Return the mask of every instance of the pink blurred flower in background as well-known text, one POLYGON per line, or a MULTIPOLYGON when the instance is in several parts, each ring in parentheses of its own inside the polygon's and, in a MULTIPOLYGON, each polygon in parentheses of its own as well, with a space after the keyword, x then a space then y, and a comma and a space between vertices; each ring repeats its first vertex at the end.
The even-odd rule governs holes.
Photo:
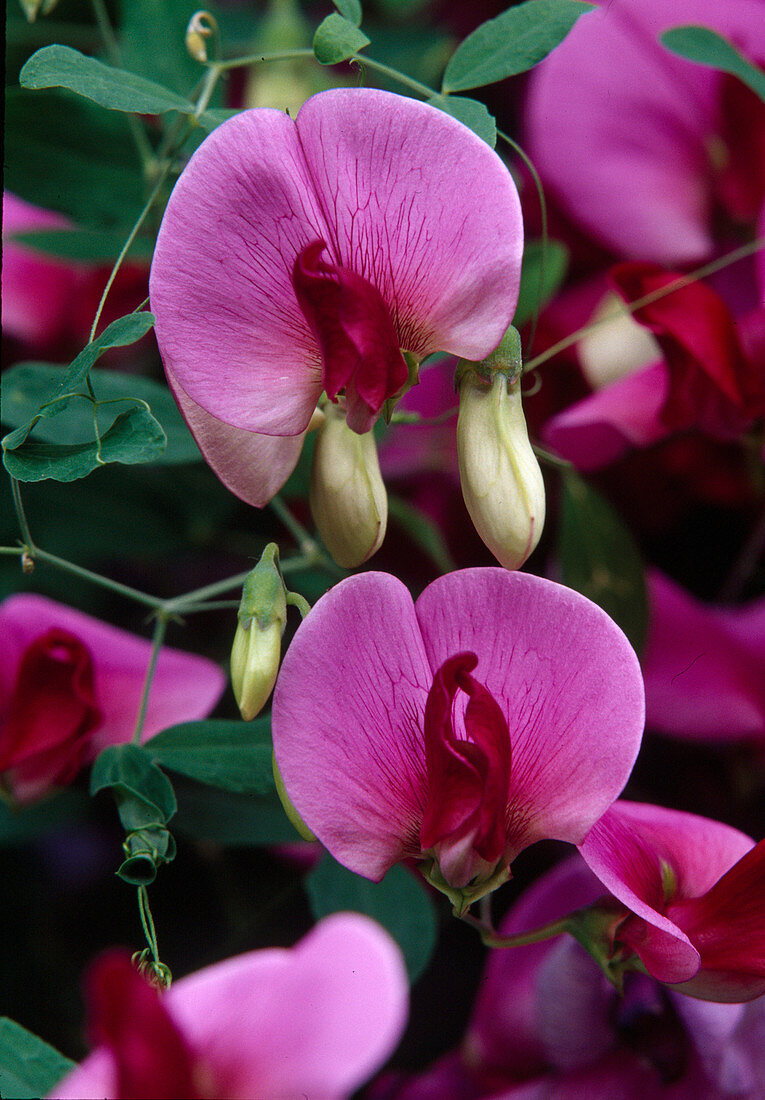
MULTIPOLYGON (((7 598, 0 607, 0 773, 3 785, 16 802, 31 802, 41 797, 53 787, 67 784, 108 745, 130 742, 133 735, 152 649, 150 642, 39 595, 21 594, 7 598)), ((141 740, 145 740, 172 724, 206 717, 217 703, 227 681, 221 669, 209 659, 163 647, 152 684, 141 740)))
POLYGON ((161 996, 132 968, 128 956, 113 951, 94 963, 87 982, 91 1037, 97 1049, 49 1094, 56 1100, 105 1097, 116 1100, 216 1097, 240 1100, 310 1096, 312 1100, 340 1100, 353 1092, 390 1056, 403 1031, 407 1016, 408 984, 400 951, 387 933, 372 921, 358 914, 343 913, 328 917, 291 949, 265 949, 228 959, 179 980, 161 996))
POLYGON ((657 36, 671 27, 687 24, 707 25, 728 38, 754 63, 765 63, 765 27, 760 0, 601 0, 600 9, 582 16, 561 45, 532 73, 525 113, 527 148, 544 181, 573 221, 619 256, 671 265, 699 263, 718 250, 732 234, 731 224, 754 226, 761 215, 765 186, 765 105, 734 78, 675 56, 661 45, 657 36))
POLYGON ((174 188, 159 234, 150 285, 157 337, 170 384, 206 459, 229 489, 252 504, 263 506, 286 479, 297 461, 303 437, 323 389, 333 401, 344 390, 349 426, 359 433, 369 430, 383 404, 407 382, 407 366, 400 349, 419 359, 439 350, 480 360, 496 347, 512 319, 518 292, 523 235, 519 200, 513 180, 499 157, 467 128, 429 105, 380 90, 331 90, 308 99, 295 119, 269 108, 246 111, 218 128, 200 147, 174 188))
MULTIPOLYGON (((89 331, 110 269, 106 265, 58 259, 9 238, 16 233, 75 228, 70 220, 62 215, 30 204, 9 192, 4 192, 2 217, 3 239, 2 274, 2 323, 4 336, 13 338, 31 352, 48 355, 57 360, 72 356, 88 341, 89 331)), ((138 262, 124 264, 117 276, 103 314, 103 323, 108 323, 133 309, 146 295, 147 268, 138 262)))
POLYGON ((610 807, 589 833, 579 848, 586 862, 607 889, 631 914, 615 929, 616 944, 636 953, 650 974, 694 996, 715 1001, 747 1001, 765 993, 765 840, 758 844, 728 825, 692 814, 651 805, 619 801, 610 807))
POLYGON ((285 657, 273 698, 274 753, 289 797, 306 824, 344 866, 377 882, 402 858, 425 860, 425 873, 460 909, 506 880, 514 856, 538 839, 555 838, 577 843, 624 787, 639 747, 643 723, 643 690, 637 659, 623 634, 601 609, 572 590, 534 576, 489 568, 450 573, 430 584, 414 604, 404 585, 388 574, 367 573, 344 580, 319 601, 302 624, 285 657))
POLYGON ((646 691, 647 727, 652 730, 685 739, 724 743, 736 741, 750 741, 765 745, 765 598, 737 607, 705 605, 658 572, 652 571, 648 577, 649 607, 649 634, 642 662, 646 691))

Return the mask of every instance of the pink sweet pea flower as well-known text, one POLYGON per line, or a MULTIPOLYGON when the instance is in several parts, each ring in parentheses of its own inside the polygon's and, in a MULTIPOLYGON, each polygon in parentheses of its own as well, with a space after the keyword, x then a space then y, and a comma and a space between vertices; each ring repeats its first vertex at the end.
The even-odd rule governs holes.
MULTIPOLYGON (((665 357, 610 383, 549 420, 542 431, 545 440, 552 448, 584 470, 596 470, 623 456, 630 448, 644 448, 692 428, 721 441, 738 437, 765 413, 765 362, 759 333, 765 318, 765 309, 759 308, 735 319, 720 295, 705 283, 694 282, 640 309, 632 316, 652 333, 665 357)), ((610 270, 611 282, 628 303, 673 283, 680 275, 647 263, 624 263, 610 270)))
POLYGON ((431 106, 382 91, 337 89, 317 94, 305 103, 295 120, 270 108, 245 111, 218 128, 198 149, 174 189, 158 237, 150 283, 157 337, 170 385, 207 460, 227 487, 246 501, 261 507, 285 481, 297 461, 305 431, 323 390, 335 402, 343 392, 349 427, 360 433, 370 429, 384 402, 406 385, 408 371, 402 349, 418 360, 439 350, 478 360, 494 350, 512 319, 519 287, 522 229, 519 199, 512 179, 499 157, 467 128, 431 106))
POLYGON ((765 840, 759 844, 727 825, 688 813, 645 804, 617 802, 598 821, 579 848, 585 860, 611 894, 630 912, 615 934, 617 942, 637 954, 649 973, 693 996, 716 1001, 748 1001, 765 993, 765 840))
POLYGON ((314 1100, 337 1100, 348 1096, 386 1060, 398 1042, 406 1020, 408 985, 400 952, 388 934, 367 917, 343 912, 327 918, 291 949, 264 949, 229 959, 179 980, 162 996, 134 971, 127 956, 117 952, 105 955, 93 966, 88 983, 91 1035, 98 1048, 49 1094, 56 1100, 105 1097, 114 1100, 205 1098, 284 1100, 305 1095, 314 1100))
POLYGON ((756 741, 765 745, 765 598, 740 607, 728 608, 705 605, 655 570, 648 578, 650 611, 648 639, 642 661, 646 690, 647 725, 649 729, 687 739, 710 741, 756 741))
POLYGON ((728 219, 753 224, 763 204, 765 106, 732 78, 674 55, 660 44, 657 37, 670 27, 700 23, 731 39, 753 63, 765 62, 765 25, 759 0, 600 0, 600 9, 584 15, 559 47, 532 73, 526 110, 527 148, 544 181, 574 221, 620 256, 669 264, 699 263, 715 249, 716 214, 721 206, 728 219))
MULTIPOLYGON (((131 741, 152 649, 150 642, 39 595, 21 594, 6 599, 0 607, 0 773, 3 785, 16 802, 32 802, 54 787, 66 784, 106 746, 131 741)), ((202 657, 164 647, 160 654, 150 694, 142 736, 143 741, 174 723, 204 718, 215 707, 227 680, 216 664, 202 657)))
POLYGON ((287 793, 306 824, 342 865, 377 882, 395 862, 409 857, 425 862, 425 875, 462 910, 508 878, 510 863, 521 850, 544 837, 577 843, 623 788, 639 748, 643 721, 643 689, 635 654, 619 629, 598 607, 572 590, 534 576, 485 567, 448 574, 429 585, 415 603, 402 583, 387 574, 367 573, 344 580, 319 601, 299 629, 284 659, 274 696, 272 721, 275 753, 287 793))
MULTIPOLYGON (((526 947, 492 950, 457 1066, 453 1066, 454 1079, 472 1083, 439 1095, 537 1100, 689 1100, 758 1099, 765 1083, 765 998, 750 1004, 714 1004, 680 996, 644 974, 626 973, 622 998, 579 944, 565 936, 526 947)), ((521 934, 560 919, 576 907, 591 905, 601 896, 602 886, 577 856, 556 866, 525 891, 498 929, 505 936, 521 934)), ((432 1094, 414 1084, 400 1093, 400 1100, 424 1100, 432 1094)))

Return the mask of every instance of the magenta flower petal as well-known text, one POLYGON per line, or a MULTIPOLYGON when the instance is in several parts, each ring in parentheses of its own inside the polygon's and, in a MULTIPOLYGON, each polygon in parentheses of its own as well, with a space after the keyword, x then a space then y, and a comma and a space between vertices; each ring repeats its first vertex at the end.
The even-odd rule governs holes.
POLYGON ((224 485, 239 498, 256 507, 263 507, 282 488, 298 461, 305 436, 268 436, 233 427, 215 418, 190 399, 168 373, 168 381, 176 401, 206 461, 224 485))
POLYGON ((300 816, 333 855, 350 869, 378 881, 402 857, 419 853, 419 830, 426 799, 425 750, 421 733, 425 704, 432 678, 410 595, 402 583, 391 576, 371 572, 346 579, 332 589, 314 607, 293 640, 282 663, 273 698, 272 723, 276 757, 284 784, 300 816))
POLYGON ((672 432, 661 420, 661 414, 669 389, 669 373, 665 362, 659 362, 624 377, 584 398, 548 420, 542 432, 545 442, 555 451, 583 471, 597 470, 621 457, 632 447, 643 448, 667 438, 672 432))
MULTIPOLYGON (((4 601, 0 610, 0 643, 3 657, 0 674, 0 697, 3 703, 3 725, 0 731, 1 738, 19 738, 19 730, 10 731, 6 725, 8 704, 12 699, 30 651, 51 631, 62 632, 87 662, 87 676, 92 677, 92 714, 87 720, 87 735, 76 744, 78 766, 91 760, 107 745, 128 742, 133 734, 151 652, 150 642, 41 596, 21 593, 4 601)), ((160 654, 145 716, 144 740, 172 724, 205 717, 218 701, 226 682, 223 672, 210 660, 165 647, 160 654)), ((16 798, 36 797, 56 781, 62 761, 58 758, 41 762, 34 781, 28 775, 23 784, 12 784, 16 798)), ((35 732, 41 749, 52 749, 50 722, 35 732)), ((29 726, 25 743, 25 754, 31 751, 29 726)), ((60 735, 52 738, 62 747, 60 735)))
POLYGON ((144 985, 141 995, 151 999, 150 1011, 138 1013, 133 1021, 124 1018, 124 1005, 113 1006, 123 1017, 111 1027, 112 1052, 99 1048, 50 1093, 53 1098, 137 1096, 120 1090, 120 1069, 128 1060, 129 1049, 145 1053, 147 1065, 161 1055, 163 1035, 169 1035, 174 1057, 166 1056, 162 1069, 167 1089, 152 1096, 190 1096, 192 1091, 179 1091, 191 1064, 193 1085, 202 1095, 228 1097, 234 1100, 308 1095, 314 1100, 339 1100, 350 1095, 389 1056, 400 1037, 406 1020, 408 986, 401 953, 386 932, 364 916, 345 913, 326 918, 292 949, 267 949, 232 958, 177 981, 161 999, 144 985))
POLYGON ((673 0, 619 0, 618 4, 603 0, 601 9, 580 19, 562 44, 532 73, 526 112, 527 147, 542 176, 573 219, 619 255, 671 264, 700 262, 713 248, 712 216, 717 172, 710 157, 710 139, 721 135, 721 74, 672 55, 656 40, 665 29, 682 24, 704 24, 733 39, 752 60, 764 59, 765 39, 760 0, 673 0))
POLYGON ((333 232, 327 242, 336 249, 339 262, 373 282, 391 310, 400 346, 421 356, 440 350, 477 360, 495 349, 512 319, 519 286, 523 231, 519 200, 511 177, 490 146, 449 116, 426 104, 367 88, 359 91, 335 90, 312 97, 301 109, 296 123, 307 161, 333 232))
POLYGON ((476 569, 448 575, 428 586, 413 608, 407 591, 392 576, 370 573, 346 579, 319 602, 301 626, 285 658, 274 695, 273 720, 274 749, 285 787, 300 816, 342 864, 376 881, 402 857, 429 858, 445 845, 447 884, 459 891, 466 885, 466 868, 483 883, 489 880, 501 830, 503 849, 497 873, 524 847, 544 836, 578 842, 622 789, 639 748, 643 717, 642 683, 636 657, 624 636, 604 612, 575 592, 537 577, 495 569, 476 569))
POLYGON ((750 606, 735 608, 706 606, 655 570, 649 577, 650 620, 648 638, 643 660, 646 695, 647 723, 650 729, 684 738, 714 741, 765 739, 765 600, 754 601, 750 606))
POLYGON ((329 234, 304 159, 295 122, 279 111, 264 109, 243 112, 216 129, 201 145, 176 184, 162 222, 152 264, 150 283, 151 306, 157 317, 156 335, 165 366, 188 396, 209 413, 232 426, 268 434, 296 435, 305 429, 321 392, 320 363, 313 337, 295 299, 291 278, 295 258, 311 241, 329 234))
POLYGON ((488 568, 466 570, 446 575, 433 582, 418 599, 416 609, 428 658, 435 669, 454 652, 474 652, 478 659, 474 674, 499 704, 509 727, 512 748, 511 793, 508 809, 508 843, 513 855, 543 836, 577 843, 623 788, 638 753, 643 727, 643 688, 637 658, 621 631, 601 609, 569 588, 529 575, 488 568))
MULTIPOLYGON (((389 317, 399 347, 421 356, 440 349, 480 359, 494 349, 512 318, 519 284, 522 230, 519 200, 511 177, 497 155, 470 131, 434 107, 382 91, 342 89, 324 92, 308 100, 295 119, 268 109, 245 111, 218 128, 197 150, 172 193, 159 235, 151 273, 151 302, 157 317, 157 339, 169 374, 192 401, 214 417, 234 427, 271 435, 299 435, 306 427, 322 388, 322 350, 327 351, 327 332, 319 333, 314 305, 298 301, 291 277, 297 260, 316 241, 327 242, 326 263, 375 289, 389 317)), ((378 393, 367 377, 349 390, 352 419, 357 401, 377 404, 378 393)), ((336 367, 325 365, 323 373, 332 390, 340 383, 336 367)))
POLYGON ((605 887, 635 915, 622 925, 616 935, 639 955, 649 972, 662 981, 673 983, 688 982, 704 965, 704 943, 692 921, 683 919, 682 904, 701 898, 754 846, 752 840, 730 826, 695 815, 645 804, 621 802, 615 803, 591 830, 579 850, 605 887))

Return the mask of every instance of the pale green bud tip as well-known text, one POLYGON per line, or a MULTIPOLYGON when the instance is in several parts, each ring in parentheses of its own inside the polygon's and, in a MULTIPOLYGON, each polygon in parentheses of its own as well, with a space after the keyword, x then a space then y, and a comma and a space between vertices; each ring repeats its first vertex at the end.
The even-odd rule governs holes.
POLYGON ((305 824, 298 814, 287 793, 274 755, 272 753, 272 766, 276 789, 279 798, 289 820, 300 836, 307 841, 315 841, 317 838, 305 824))
POLYGON ((255 620, 262 630, 275 623, 279 625, 281 635, 286 624, 287 609, 285 588, 278 564, 278 546, 274 543, 270 543, 265 548, 258 563, 245 580, 238 615, 240 623, 244 626, 248 626, 251 620, 255 620))
POLYGON ((478 534, 500 563, 507 569, 519 569, 536 546, 543 530, 545 514, 545 491, 541 471, 529 440, 522 407, 520 374, 509 380, 503 369, 498 369, 486 380, 487 364, 477 364, 473 370, 465 363, 460 373, 459 391, 460 397, 457 442, 461 484, 465 503, 478 534))
POLYGON ((257 715, 266 703, 275 684, 280 662, 282 625, 277 621, 262 629, 253 618, 246 627, 240 620, 235 636, 231 654, 231 677, 233 691, 243 719, 249 721, 257 715))
POLYGON ((321 537, 337 564, 345 568, 355 568, 374 554, 383 541, 387 523, 387 496, 380 469, 373 432, 358 434, 347 427, 344 413, 334 405, 326 409, 326 419, 319 429, 314 452, 309 497, 312 514, 321 537))

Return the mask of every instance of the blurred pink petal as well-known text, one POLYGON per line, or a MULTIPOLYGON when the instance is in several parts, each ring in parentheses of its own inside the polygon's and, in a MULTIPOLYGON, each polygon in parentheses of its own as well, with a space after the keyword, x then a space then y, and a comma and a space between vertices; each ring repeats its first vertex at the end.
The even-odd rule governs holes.
MULTIPOLYGON (((603 0, 600 9, 581 17, 569 35, 532 74, 526 110, 527 148, 541 175, 573 220, 619 255, 669 264, 684 264, 702 261, 714 248, 713 213, 716 199, 730 198, 719 186, 714 150, 726 157, 730 148, 722 91, 726 78, 717 71, 683 60, 662 47, 657 36, 670 27, 686 24, 706 25, 731 38, 753 62, 765 61, 765 25, 759 0, 603 0)), ((753 110, 736 114, 734 125, 752 135, 746 146, 750 176, 756 171, 749 152, 756 144, 762 117, 753 101, 753 110)))
POLYGON ((478 887, 494 879, 525 846, 548 836, 577 843, 624 786, 639 748, 643 717, 642 684, 634 653, 619 629, 599 608, 571 590, 533 576, 489 568, 452 573, 431 584, 414 605, 405 588, 392 576, 368 573, 346 579, 322 598, 301 626, 286 655, 274 695, 273 726, 275 753, 287 792, 304 821, 342 864, 376 881, 400 858, 437 859, 442 846, 448 857, 439 870, 457 891, 466 886, 468 871, 478 887), (475 654, 477 662, 454 704, 447 732, 464 759, 449 766, 425 744, 436 736, 436 710, 446 720, 437 697, 458 655, 475 654), (500 788, 506 789, 505 752, 494 742, 506 725, 510 741, 510 783, 503 818, 504 849, 497 863, 491 819, 500 788), (435 790, 451 791, 443 807, 429 801, 435 790), (474 786, 473 769, 483 782, 474 786))
POLYGON ((69 331, 71 311, 77 295, 82 293, 88 281, 88 271, 82 266, 49 258, 28 247, 5 239, 10 234, 37 230, 66 228, 70 223, 62 216, 28 203, 6 191, 3 196, 2 220, 3 236, 2 275, 2 325, 5 333, 31 345, 42 346, 51 343, 64 330, 69 331))
POLYGON ((647 447, 669 436, 672 431, 661 422, 660 414, 669 390, 669 373, 665 363, 659 362, 625 377, 597 391, 550 418, 542 430, 543 439, 556 453, 569 460, 579 469, 587 472, 599 469, 620 458, 630 449, 647 447))
POLYGON ((646 689, 647 726, 651 729, 683 738, 714 741, 765 740, 765 598, 736 609, 704 605, 660 573, 653 571, 649 576, 650 617, 648 639, 642 662, 646 689))
MULTIPOLYGON (((6 780, 16 799, 24 802, 38 797, 57 782, 69 782, 79 767, 93 759, 107 745, 128 742, 132 738, 152 648, 150 642, 34 593, 18 595, 7 598, 0 608, 0 642, 3 657, 0 673, 0 698, 2 702, 3 739, 13 737, 14 743, 25 740, 24 758, 14 759, 13 752, 4 747, 0 753, 6 780), (83 674, 92 678, 91 714, 86 720, 71 713, 68 722, 63 722, 63 702, 58 703, 56 744, 51 744, 49 715, 46 728, 45 711, 34 716, 34 723, 23 736, 18 726, 8 727, 8 707, 15 696, 17 681, 40 639, 64 638, 64 648, 77 649, 83 674), (40 744, 40 753, 30 765, 31 738, 40 744)), ((160 653, 150 695, 143 732, 144 740, 173 724, 205 717, 217 703, 227 680, 219 667, 205 658, 166 647, 160 653)), ((72 680, 69 687, 61 683, 61 699, 74 706, 76 681, 72 680)), ((27 703, 24 714, 26 723, 33 720, 32 703, 27 703)), ((40 695, 51 702, 49 679, 40 695)))
POLYGON ((729 826, 696 815, 645 804, 617 802, 603 816, 579 847, 583 857, 607 889, 634 914, 619 927, 616 938, 637 953, 650 973, 662 981, 682 985, 683 991, 712 1000, 745 1001, 765 991, 765 844, 754 847, 753 840, 729 826))
MULTIPOLYGON (((244 1100, 257 1096, 276 1098, 310 1095, 311 1100, 339 1100, 352 1094, 388 1057, 398 1042, 406 1020, 408 985, 400 952, 387 933, 372 921, 357 914, 341 913, 324 919, 292 949, 266 949, 229 959, 177 981, 160 999, 145 983, 133 999, 151 999, 151 1011, 129 1017, 124 1000, 113 1005, 114 1024, 104 1035, 105 990, 93 1021, 110 1049, 99 1048, 50 1093, 57 1100, 80 1097, 189 1097, 189 1076, 198 1095, 244 1100), (132 1073, 130 1094, 120 1089, 120 1069, 132 1073), (142 1062, 127 1059, 129 1049, 141 1051, 142 1062), (174 1058, 169 1057, 165 1036, 170 1036, 174 1058), (164 1082, 157 1079, 158 1066, 166 1076, 164 1082)), ((129 993, 135 984, 132 976, 123 992, 129 993)))

